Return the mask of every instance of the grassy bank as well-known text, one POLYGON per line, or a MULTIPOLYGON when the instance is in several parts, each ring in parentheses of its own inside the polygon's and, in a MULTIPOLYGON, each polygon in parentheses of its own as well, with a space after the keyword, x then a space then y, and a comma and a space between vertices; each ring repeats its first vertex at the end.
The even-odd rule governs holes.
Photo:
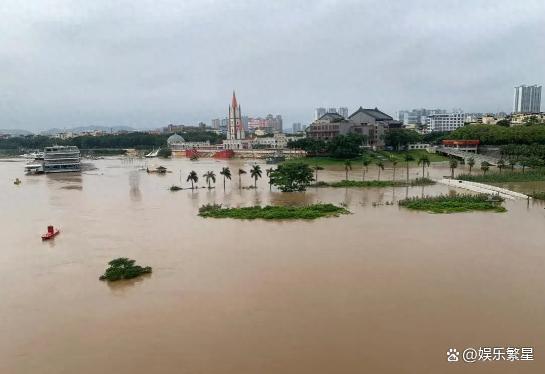
POLYGON ((399 205, 409 209, 425 211, 433 213, 451 213, 475 211, 483 211, 504 212, 507 210, 501 205, 503 198, 496 196, 484 194, 475 195, 463 194, 456 194, 454 195, 442 195, 431 197, 423 197, 425 198, 416 197, 400 200, 399 205))
POLYGON ((529 194, 528 195, 534 199, 543 200, 545 200, 545 192, 539 191, 538 192, 534 192, 529 194))
POLYGON ((222 208, 221 205, 212 204, 208 204, 202 206, 199 210, 199 216, 203 217, 220 218, 251 219, 264 219, 268 220, 287 219, 305 219, 309 220, 324 217, 338 216, 341 214, 347 214, 350 212, 344 208, 331 204, 315 204, 303 206, 267 206, 263 207, 259 206, 236 208, 222 208))
POLYGON ((410 182, 401 181, 397 181, 387 180, 383 181, 373 180, 366 181, 344 180, 336 182, 327 182, 321 181, 314 184, 309 187, 322 187, 345 188, 349 187, 362 188, 374 188, 397 187, 417 186, 428 185, 432 185, 437 182, 427 178, 416 178, 418 179, 408 181, 410 182))
POLYGON ((482 174, 475 175, 471 174, 462 174, 457 177, 458 179, 476 182, 485 183, 517 182, 545 181, 545 169, 532 169, 524 172, 520 171, 507 171, 482 174))
MULTIPOLYGON (((430 162, 437 162, 448 161, 448 158, 438 154, 429 153, 424 150, 412 150, 407 152, 377 151, 368 151, 362 156, 350 159, 353 167, 361 166, 363 158, 371 159, 372 163, 378 161, 382 161, 386 164, 389 164, 391 159, 395 159, 399 162, 398 169, 401 165, 405 165, 404 156, 408 153, 415 159, 409 163, 412 167, 417 164, 418 160, 421 156, 425 155, 429 158, 430 162)), ((292 162, 297 162, 301 161, 310 165, 313 166, 317 165, 322 167, 335 166, 343 166, 345 161, 344 159, 338 159, 330 157, 307 157, 300 159, 292 159, 283 161, 287 163, 292 162)))

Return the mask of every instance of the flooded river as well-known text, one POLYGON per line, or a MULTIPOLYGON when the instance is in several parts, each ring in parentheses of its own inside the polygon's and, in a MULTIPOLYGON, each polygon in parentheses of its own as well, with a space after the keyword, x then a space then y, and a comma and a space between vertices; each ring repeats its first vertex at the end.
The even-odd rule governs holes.
MULTIPOLYGON (((507 213, 474 213, 438 215, 410 211, 384 203, 408 196, 449 192, 445 186, 386 189, 310 189, 305 193, 285 194, 269 190, 265 174, 255 190, 238 190, 238 167, 248 170, 252 161, 172 160, 161 163, 173 172, 160 176, 138 171, 137 164, 108 159, 94 161, 96 169, 77 175, 22 176, 23 162, 0 162, 0 225, 2 232, 0 259, 0 373, 18 374, 157 373, 249 374, 394 373, 545 373, 545 208, 538 202, 506 201, 507 213), (277 222, 203 219, 197 216, 198 207, 209 202, 232 206, 260 204, 312 203, 317 202, 345 203, 353 214, 313 221, 277 222), (461 351, 470 347, 534 347, 535 361, 449 362, 445 353, 450 347, 461 351), (133 258, 140 264, 154 267, 151 276, 128 282, 109 284, 98 280, 110 259, 123 256, 133 258), (170 185, 180 183, 193 168, 200 175, 214 169, 218 178, 215 190, 169 192, 170 185), (41 242, 40 235, 49 223, 60 226, 61 234, 52 242, 41 242), (224 192, 219 171, 229 165, 234 175, 224 192), (23 181, 18 187, 12 183, 17 176, 23 181)), ((344 179, 344 169, 320 171, 320 180, 344 179)), ((430 168, 431 176, 449 175, 445 166, 430 168)), ((242 177, 244 185, 252 184, 248 173, 242 177)), ((398 177, 404 178, 402 165, 398 177)), ((422 172, 416 167, 412 176, 422 172)), ((388 170, 382 178, 392 177, 388 170)))

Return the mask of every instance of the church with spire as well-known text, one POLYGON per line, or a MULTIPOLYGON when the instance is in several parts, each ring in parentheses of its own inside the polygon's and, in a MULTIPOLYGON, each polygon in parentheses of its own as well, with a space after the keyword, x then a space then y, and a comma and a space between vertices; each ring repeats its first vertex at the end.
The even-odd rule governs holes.
POLYGON ((224 149, 230 149, 234 150, 239 149, 247 149, 251 148, 251 143, 250 139, 247 139, 246 136, 242 120, 241 107, 237 100, 236 95, 234 90, 229 108, 229 115, 227 133, 227 139, 223 141, 224 149))

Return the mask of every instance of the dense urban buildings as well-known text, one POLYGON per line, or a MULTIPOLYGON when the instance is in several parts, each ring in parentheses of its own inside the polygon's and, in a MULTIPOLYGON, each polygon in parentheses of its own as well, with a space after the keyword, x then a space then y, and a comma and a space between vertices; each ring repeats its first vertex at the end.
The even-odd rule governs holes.
POLYGON ((295 133, 300 132, 302 131, 302 127, 301 123, 297 122, 292 124, 292 132, 295 133))
POLYGON ((443 109, 429 109, 419 108, 421 109, 403 110, 398 112, 398 120, 403 123, 403 127, 423 127, 426 123, 426 118, 431 115, 440 114, 445 114, 448 112, 443 109))
POLYGON ((327 109, 323 107, 320 107, 315 109, 314 120, 317 120, 327 113, 339 114, 340 115, 345 118, 347 118, 349 113, 347 107, 338 107, 340 108, 331 107, 327 108, 327 109))
POLYGON ((521 85, 514 88, 514 94, 513 113, 540 113, 541 97, 541 92, 542 86, 533 85, 529 86, 525 85, 521 85))
POLYGON ((464 126, 465 113, 461 112, 454 112, 456 113, 441 114, 437 114, 431 115, 426 117, 426 121, 425 132, 437 132, 452 131, 460 127, 464 126))
POLYGON ((267 133, 283 132, 283 120, 281 115, 272 116, 274 115, 269 114, 264 118, 259 117, 255 118, 248 118, 248 131, 251 133, 255 133, 256 130, 261 130, 267 133))

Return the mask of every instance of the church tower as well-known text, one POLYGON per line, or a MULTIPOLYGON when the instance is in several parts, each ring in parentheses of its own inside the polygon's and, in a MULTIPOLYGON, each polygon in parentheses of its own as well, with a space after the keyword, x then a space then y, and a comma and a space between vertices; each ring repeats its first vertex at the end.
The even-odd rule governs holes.
POLYGON ((245 134, 242 122, 240 105, 238 105, 235 93, 233 90, 232 102, 229 108, 229 123, 227 135, 227 139, 235 139, 239 140, 241 139, 245 139, 245 134))

